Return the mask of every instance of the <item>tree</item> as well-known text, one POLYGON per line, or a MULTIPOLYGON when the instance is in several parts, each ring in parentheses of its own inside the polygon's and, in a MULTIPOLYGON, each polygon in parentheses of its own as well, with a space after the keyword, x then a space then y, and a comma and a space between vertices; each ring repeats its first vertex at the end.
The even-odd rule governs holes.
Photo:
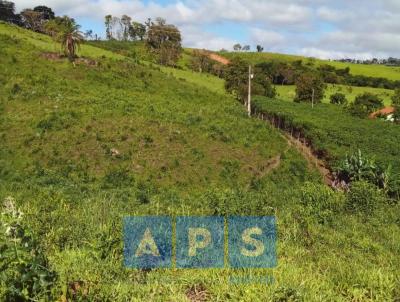
POLYGON ((264 49, 261 45, 257 45, 256 49, 257 47, 257 52, 261 53, 259 52, 263 52, 264 49))
POLYGON ((332 104, 343 105, 347 105, 348 102, 345 95, 342 93, 336 93, 332 95, 331 95, 330 99, 330 103, 332 104))
POLYGON ((84 34, 86 40, 92 39, 93 37, 93 30, 86 30, 84 34))
POLYGON ((209 58, 206 50, 194 50, 192 55, 190 64, 192 69, 196 71, 201 73, 204 72, 210 72, 212 69, 213 64, 209 58))
POLYGON ((123 36, 123 29, 121 19, 118 17, 113 16, 111 22, 112 33, 113 37, 120 41, 122 40, 123 36))
POLYGON ((237 98, 243 102, 245 101, 247 95, 248 77, 248 67, 247 63, 240 58, 236 57, 227 65, 224 76, 225 80, 225 89, 230 93, 234 94, 237 98))
POLYGON ((33 10, 33 11, 38 12, 42 14, 42 18, 45 20, 51 20, 55 18, 55 14, 52 9, 46 6, 36 6, 33 10))
POLYGON ((254 77, 252 83, 252 94, 254 95, 258 95, 265 96, 270 98, 274 98, 276 95, 276 90, 273 86, 271 80, 267 75, 263 73, 261 69, 256 67, 254 70, 254 77))
POLYGON ((8 22, 13 22, 13 21, 15 17, 15 5, 13 2, 5 1, 0 1, 0 20, 8 22))
POLYGON ((349 107, 350 113, 354 115, 359 117, 364 118, 368 116, 372 113, 384 107, 383 100, 376 95, 368 92, 365 93, 357 96, 353 104, 349 107))
POLYGON ((326 85, 319 76, 314 74, 315 73, 307 72, 299 76, 296 81, 296 96, 294 100, 296 102, 309 102, 318 103, 322 100, 324 96, 324 92, 326 85))
POLYGON ((106 35, 106 39, 109 40, 111 40, 113 38, 112 33, 111 20, 112 22, 112 15, 106 15, 105 18, 106 35))
POLYGON ((123 40, 126 41, 129 39, 131 28, 131 18, 129 16, 125 15, 124 14, 121 18, 122 32, 123 40))
POLYGON ((40 12, 34 11, 30 9, 26 9, 21 12, 22 20, 23 23, 25 27, 31 30, 36 31, 43 31, 43 14, 40 12))
POLYGON ((251 48, 250 45, 246 45, 242 47, 242 50, 245 51, 250 51, 251 48))
POLYGON ((76 24, 77 23, 71 21, 64 25, 61 30, 58 34, 57 36, 57 40, 61 43, 61 46, 64 52, 68 57, 68 58, 72 63, 74 60, 76 55, 76 51, 79 46, 83 41, 84 39, 80 31, 79 30, 80 26, 76 24))
POLYGON ((132 40, 135 40, 140 39, 142 42, 146 34, 146 27, 144 24, 137 22, 133 21, 130 27, 130 29, 129 34, 132 40))
POLYGON ((242 48, 241 44, 238 43, 233 46, 234 51, 241 51, 242 49, 242 48))
POLYGON ((56 39, 58 34, 62 31, 63 31, 65 27, 68 27, 70 23, 75 23, 74 19, 67 16, 60 17, 58 16, 53 19, 48 21, 44 24, 43 29, 44 33, 45 33, 56 39))
POLYGON ((156 54, 158 58, 158 62, 163 65, 175 66, 175 65, 179 58, 182 50, 181 43, 182 40, 180 31, 177 27, 171 24, 167 24, 165 19, 157 18, 155 22, 149 21, 148 25, 147 36, 147 46, 152 52, 156 54))

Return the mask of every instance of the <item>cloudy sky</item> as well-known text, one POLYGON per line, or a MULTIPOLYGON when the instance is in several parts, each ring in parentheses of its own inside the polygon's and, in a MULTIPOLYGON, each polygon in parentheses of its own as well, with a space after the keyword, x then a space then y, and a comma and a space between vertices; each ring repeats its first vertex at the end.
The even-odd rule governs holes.
POLYGON ((82 30, 90 29, 104 37, 103 19, 106 14, 118 16, 125 14, 130 15, 135 20, 143 22, 148 18, 162 17, 179 27, 183 34, 184 46, 217 50, 223 48, 231 50, 234 43, 249 44, 254 49, 257 44, 263 45, 266 51, 305 55, 323 58, 339 58, 348 57, 363 58, 395 56, 400 58, 400 0, 236 0, 79 0, 45 0, 39 1, 15 0, 17 10, 38 5, 46 5, 54 9, 57 15, 66 14, 76 19, 82 26, 82 30))

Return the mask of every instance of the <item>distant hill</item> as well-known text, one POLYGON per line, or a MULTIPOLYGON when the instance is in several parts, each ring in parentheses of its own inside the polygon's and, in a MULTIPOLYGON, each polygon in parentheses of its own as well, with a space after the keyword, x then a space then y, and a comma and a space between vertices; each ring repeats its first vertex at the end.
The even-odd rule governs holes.
POLYGON ((319 65, 326 64, 342 69, 348 67, 350 68, 350 73, 354 75, 361 75, 375 77, 381 77, 386 78, 392 80, 400 80, 400 67, 392 67, 381 65, 369 65, 346 63, 318 59, 300 56, 283 54, 269 53, 241 52, 220 52, 219 54, 227 58, 231 59, 235 57, 240 57, 249 62, 253 64, 261 63, 267 60, 277 60, 291 62, 298 60, 303 60, 305 63, 312 62, 319 65))

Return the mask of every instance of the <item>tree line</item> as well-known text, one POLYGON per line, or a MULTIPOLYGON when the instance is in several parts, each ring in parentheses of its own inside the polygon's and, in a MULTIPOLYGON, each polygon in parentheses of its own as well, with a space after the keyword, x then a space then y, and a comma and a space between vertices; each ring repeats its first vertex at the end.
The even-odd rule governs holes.
POLYGON ((159 64, 171 66, 175 66, 182 53, 182 39, 180 31, 174 24, 168 24, 166 20, 160 17, 153 20, 149 18, 144 24, 136 21, 133 21, 131 17, 124 15, 120 18, 112 15, 105 15, 106 39, 110 41, 114 40, 119 41, 144 41, 148 49, 155 57, 159 64))
POLYGON ((336 60, 334 61, 340 62, 358 64, 370 65, 374 64, 378 65, 395 66, 400 66, 400 60, 399 58, 389 57, 390 58, 381 59, 375 58, 367 60, 351 59, 342 59, 336 60))

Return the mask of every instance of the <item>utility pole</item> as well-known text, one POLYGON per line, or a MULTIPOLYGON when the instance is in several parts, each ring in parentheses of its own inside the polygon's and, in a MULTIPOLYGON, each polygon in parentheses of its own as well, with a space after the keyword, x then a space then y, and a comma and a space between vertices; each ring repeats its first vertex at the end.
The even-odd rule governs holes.
POLYGON ((248 116, 251 117, 251 81, 253 77, 251 65, 249 65, 249 72, 248 89, 248 97, 247 104, 248 116))

